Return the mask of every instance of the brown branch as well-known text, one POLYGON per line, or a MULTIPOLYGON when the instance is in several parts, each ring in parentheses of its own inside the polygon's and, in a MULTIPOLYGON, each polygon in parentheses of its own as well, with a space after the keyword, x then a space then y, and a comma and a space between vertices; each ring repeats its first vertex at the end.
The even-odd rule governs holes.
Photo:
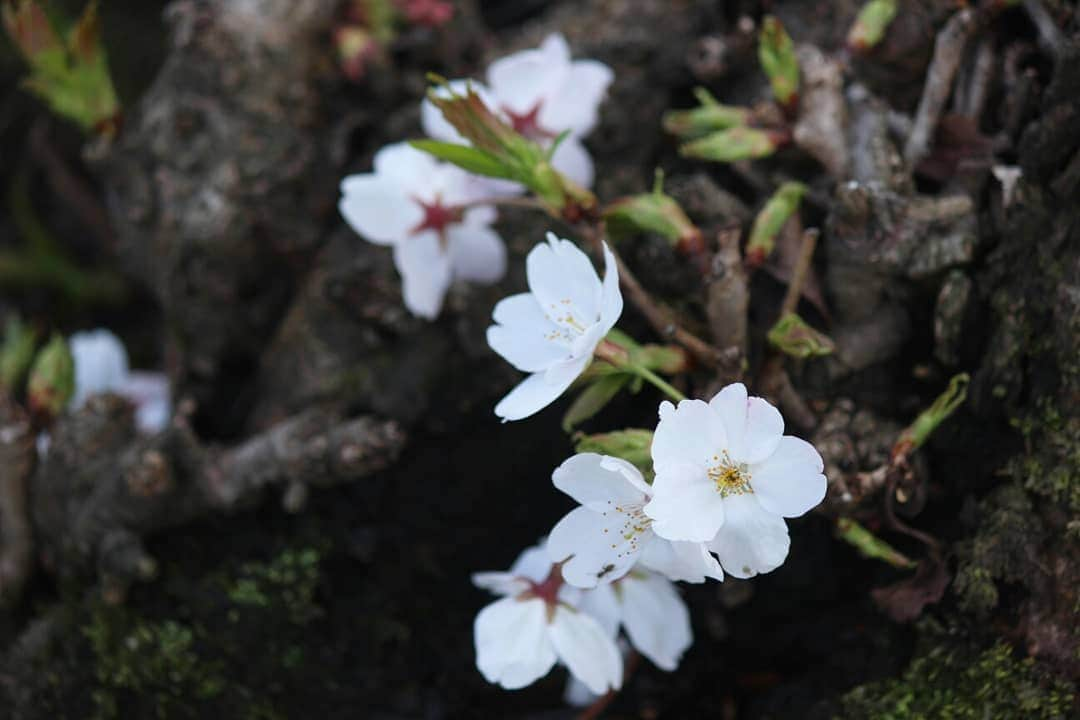
POLYGON ((809 271, 820 232, 815 227, 803 231, 801 238, 801 244, 799 254, 796 260, 780 312, 780 317, 796 312, 797 306, 809 271))
POLYGON ((367 417, 344 419, 334 411, 315 408, 298 414, 230 449, 205 448, 190 430, 184 409, 165 432, 153 437, 135 436, 129 405, 114 395, 92 397, 83 409, 57 423, 50 452, 35 474, 33 504, 35 527, 46 559, 59 573, 76 574, 95 564, 107 599, 118 603, 133 582, 150 579, 156 574, 156 564, 143 547, 145 537, 213 513, 232 512, 256 504, 268 487, 280 486, 294 511, 308 488, 344 484, 384 468, 395 460, 405 441, 398 424, 367 417))
POLYGON ((929 150, 931 140, 949 95, 968 40, 976 26, 974 12, 968 7, 954 14, 938 34, 935 44, 933 55, 911 133, 904 148, 904 157, 909 167, 913 169, 929 150))
POLYGON ((33 548, 31 528, 27 508, 27 481, 32 471, 35 455, 35 436, 28 414, 8 398, 0 396, 0 608, 9 605, 18 599, 31 570, 33 548))
MULTIPOLYGON (((676 314, 668 307, 652 298, 618 254, 609 244, 616 261, 621 286, 625 295, 661 337, 681 345, 699 362, 707 366, 737 375, 742 356, 738 348, 719 349, 685 329, 678 323, 676 314)), ((598 225, 582 223, 578 227, 591 243, 598 249, 603 239, 603 232, 598 225)))

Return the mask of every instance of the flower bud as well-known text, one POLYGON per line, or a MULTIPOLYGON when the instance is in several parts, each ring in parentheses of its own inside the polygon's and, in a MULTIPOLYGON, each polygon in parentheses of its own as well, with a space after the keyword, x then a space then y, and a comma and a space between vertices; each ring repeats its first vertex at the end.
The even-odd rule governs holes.
POLYGON ((836 349, 833 341, 827 336, 811 327, 798 315, 794 313, 787 313, 768 331, 767 338, 770 343, 786 354, 800 358, 816 357, 831 354, 836 349))
POLYGON ((773 251, 776 238, 784 225, 797 210, 807 189, 804 184, 792 181, 784 183, 766 203, 755 219, 746 249, 746 262, 751 267, 759 267, 773 251))
POLYGON ((759 39, 758 54, 760 63, 770 82, 774 96, 781 106, 790 112, 797 107, 799 84, 799 68, 792 40, 776 17, 766 16, 763 21, 759 39))
POLYGON ((101 41, 97 2, 91 1, 65 38, 61 37, 43 9, 40 0, 8 0, 0 5, 0 20, 30 67, 32 73, 23 84, 46 102, 54 112, 75 122, 88 132, 111 134, 116 132, 119 104, 109 73, 106 56, 101 41))
POLYGON ((679 204, 671 197, 657 189, 651 192, 619 199, 609 204, 602 212, 609 233, 613 238, 636 231, 653 233, 668 239, 673 246, 681 248, 697 248, 703 244, 702 233, 689 219, 679 204))
POLYGON ((670 133, 679 137, 690 139, 697 138, 713 132, 747 124, 751 112, 745 108, 722 105, 704 88, 698 87, 694 92, 700 103, 699 107, 688 110, 670 111, 663 116, 663 127, 670 133))
POLYGON ((713 133, 679 147, 680 155, 720 162, 735 162, 740 160, 753 159, 769 156, 787 139, 785 134, 778 131, 739 126, 713 133))
POLYGON ((67 405, 75 391, 75 370, 73 358, 63 337, 55 333, 52 338, 38 354, 31 371, 27 391, 28 406, 33 414, 49 418, 53 418, 60 414, 67 405))
POLYGON ((887 28, 897 13, 898 8, 896 0, 870 0, 861 9, 847 36, 847 43, 850 49, 857 52, 865 52, 877 45, 882 39, 887 28))

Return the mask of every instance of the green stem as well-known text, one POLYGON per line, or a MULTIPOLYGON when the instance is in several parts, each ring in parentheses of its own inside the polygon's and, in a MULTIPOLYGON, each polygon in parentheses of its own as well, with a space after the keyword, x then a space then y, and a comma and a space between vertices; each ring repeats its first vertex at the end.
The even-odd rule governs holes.
POLYGON ((641 366, 631 364, 627 366, 631 371, 652 384, 676 402, 687 399, 685 395, 675 388, 649 369, 641 366))

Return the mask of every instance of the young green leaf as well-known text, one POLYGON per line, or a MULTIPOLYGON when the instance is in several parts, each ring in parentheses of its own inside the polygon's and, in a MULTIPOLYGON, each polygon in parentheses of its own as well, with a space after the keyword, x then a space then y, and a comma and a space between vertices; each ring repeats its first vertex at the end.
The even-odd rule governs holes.
POLYGON ((562 427, 565 432, 571 432, 574 427, 596 415, 624 388, 632 377, 625 373, 602 375, 589 385, 575 399, 566 412, 562 420, 562 427))
POLYGON ((762 158, 772 154, 780 146, 784 135, 775 131, 740 126, 712 133, 694 141, 680 145, 679 153, 684 156, 720 162, 735 162, 741 160, 762 158))
POLYGON ((767 338, 769 342, 783 352, 794 357, 804 358, 821 356, 831 354, 836 349, 833 341, 827 336, 808 325, 800 316, 794 313, 788 313, 779 319, 775 325, 768 331, 767 338))
POLYGON ((773 251, 777 236, 785 224, 798 209, 802 198, 808 188, 800 182, 786 182, 771 196, 755 219, 747 245, 745 254, 747 264, 752 267, 759 267, 773 251))
POLYGON ((781 106, 788 110, 794 110, 798 102, 799 80, 799 68, 792 40, 780 22, 774 16, 766 16, 763 21, 759 39, 758 54, 760 63, 770 82, 774 96, 781 106))

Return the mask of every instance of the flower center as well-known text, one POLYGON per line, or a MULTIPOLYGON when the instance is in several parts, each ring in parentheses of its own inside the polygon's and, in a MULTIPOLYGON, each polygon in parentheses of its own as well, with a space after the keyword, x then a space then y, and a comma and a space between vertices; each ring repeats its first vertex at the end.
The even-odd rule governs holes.
POLYGON ((573 344, 576 338, 584 334, 587 328, 574 314, 572 300, 564 299, 557 304, 553 302, 545 314, 556 327, 545 336, 547 340, 559 342, 569 345, 573 344))
POLYGON ((414 235, 426 231, 434 231, 443 237, 447 227, 451 224, 461 222, 464 214, 463 208, 443 205, 440 197, 429 203, 413 196, 412 200, 419 205, 424 212, 424 218, 409 232, 414 235))
POLYGON ((713 456, 714 464, 707 471, 707 475, 715 484, 718 492, 724 497, 731 495, 739 495, 753 492, 750 483, 750 477, 747 466, 743 464, 737 464, 732 461, 726 449, 721 454, 713 456))
POLYGON ((516 113, 504 106, 502 110, 510 120, 514 130, 529 139, 535 141, 555 139, 556 134, 540 126, 538 117, 542 106, 542 101, 538 101, 531 109, 524 113, 516 113))

